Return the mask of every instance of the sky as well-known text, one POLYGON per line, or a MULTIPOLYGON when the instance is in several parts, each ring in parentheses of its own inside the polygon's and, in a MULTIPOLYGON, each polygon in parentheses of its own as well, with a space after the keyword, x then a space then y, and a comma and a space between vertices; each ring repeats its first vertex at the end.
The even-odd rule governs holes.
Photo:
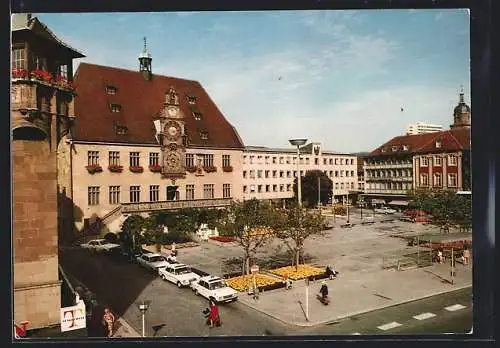
POLYGON ((372 10, 205 12, 115 13, 77 13, 34 14, 65 42, 84 53, 87 58, 75 60, 75 72, 79 62, 84 62, 138 70, 138 57, 143 47, 143 37, 147 37, 148 49, 152 57, 153 73, 199 81, 225 116, 237 129, 245 145, 287 148, 289 139, 298 137, 321 143, 324 150, 344 152, 371 151, 395 136, 403 135, 407 125, 418 121, 443 125, 446 130, 453 121, 453 108, 458 102, 460 88, 464 88, 466 102, 470 105, 470 69, 469 14, 467 10, 444 9, 440 10, 372 10))

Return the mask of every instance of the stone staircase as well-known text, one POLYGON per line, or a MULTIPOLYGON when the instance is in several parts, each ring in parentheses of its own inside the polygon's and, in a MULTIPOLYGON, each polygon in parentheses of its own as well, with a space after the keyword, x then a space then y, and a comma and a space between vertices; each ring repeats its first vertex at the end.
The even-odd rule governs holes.
POLYGON ((85 242, 91 239, 99 238, 101 235, 102 229, 113 222, 117 219, 122 216, 122 206, 120 205, 107 213, 102 217, 97 217, 95 221, 88 225, 87 227, 83 228, 73 242, 73 244, 85 242))

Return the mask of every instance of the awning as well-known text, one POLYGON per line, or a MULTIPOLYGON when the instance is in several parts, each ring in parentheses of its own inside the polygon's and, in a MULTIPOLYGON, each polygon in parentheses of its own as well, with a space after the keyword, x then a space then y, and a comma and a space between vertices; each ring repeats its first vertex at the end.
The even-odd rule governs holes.
POLYGON ((410 203, 406 201, 396 200, 394 200, 390 202, 389 205, 395 205, 406 206, 410 203))

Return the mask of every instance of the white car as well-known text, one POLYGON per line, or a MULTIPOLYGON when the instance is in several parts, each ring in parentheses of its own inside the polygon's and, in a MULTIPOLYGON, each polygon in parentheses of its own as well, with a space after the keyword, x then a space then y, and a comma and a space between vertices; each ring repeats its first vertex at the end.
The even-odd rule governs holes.
POLYGON ((184 264, 178 263, 174 264, 169 264, 164 267, 158 269, 158 273, 163 280, 167 280, 177 285, 179 288, 185 286, 190 286, 191 283, 198 280, 200 276, 193 272, 192 272, 190 267, 184 264))
POLYGON ((205 276, 191 283, 191 287, 196 295, 200 295, 210 300, 211 299, 215 300, 216 303, 229 302, 236 301, 238 298, 238 292, 225 284, 224 280, 219 277, 215 276, 205 276))
POLYGON ((382 208, 378 208, 374 209, 375 212, 385 214, 392 214, 396 213, 396 210, 386 207, 380 207, 382 208))
POLYGON ((79 245, 83 248, 99 251, 110 251, 110 250, 115 248, 119 248, 120 246, 119 244, 109 243, 107 240, 103 239, 97 239, 93 240, 90 240, 89 242, 81 244, 79 245))
POLYGON ((158 269, 166 266, 169 265, 169 264, 163 256, 157 253, 147 253, 141 255, 136 258, 137 263, 142 266, 150 269, 154 271, 158 270, 158 269))

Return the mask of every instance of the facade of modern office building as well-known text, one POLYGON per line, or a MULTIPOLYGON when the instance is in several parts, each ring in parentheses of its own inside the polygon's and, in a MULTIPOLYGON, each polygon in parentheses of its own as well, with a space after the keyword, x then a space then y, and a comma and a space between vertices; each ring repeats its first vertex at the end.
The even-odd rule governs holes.
POLYGON ((395 137, 370 153, 365 160, 365 198, 376 204, 391 203, 395 205, 406 205, 408 191, 419 187, 459 190, 470 190, 471 183, 470 164, 470 153, 471 147, 470 138, 471 116, 470 107, 465 103, 463 91, 461 92, 458 105, 454 108, 453 115, 454 121, 449 130, 444 131, 402 136, 395 137))
POLYGON ((69 132, 76 116, 73 105, 74 93, 72 70, 73 59, 85 56, 59 39, 54 33, 35 17, 28 14, 13 14, 12 19, 11 131, 12 135, 12 194, 13 302, 13 319, 15 323, 28 322, 27 329, 36 329, 58 324, 60 320, 61 296, 61 282, 59 278, 58 257, 58 232, 62 227, 58 210, 61 192, 57 184, 58 150, 69 132))
POLYGON ((261 199, 272 200, 289 199, 294 197, 293 183, 299 171, 302 177, 309 170, 319 170, 325 173, 333 182, 332 198, 337 201, 344 201, 348 194, 358 190, 357 163, 356 155, 335 152, 323 150, 321 144, 312 142, 300 148, 300 160, 297 165, 297 150, 293 148, 271 148, 255 146, 247 146, 244 151, 242 176, 243 182, 243 199, 261 199))
POLYGON ((430 124, 422 122, 416 122, 418 123, 411 124, 406 127, 406 135, 412 135, 428 133, 437 132, 443 131, 443 127, 442 125, 430 124))
POLYGON ((151 57, 145 49, 139 58, 139 69, 134 71, 105 66, 81 63, 75 75, 78 95, 75 102, 76 112, 81 116, 60 155, 66 164, 60 173, 60 181, 69 202, 76 233, 93 234, 119 231, 121 224, 129 214, 147 214, 154 211, 191 207, 218 207, 228 205, 233 200, 242 200, 243 144, 235 128, 228 122, 199 82, 154 74, 151 69, 151 57))

